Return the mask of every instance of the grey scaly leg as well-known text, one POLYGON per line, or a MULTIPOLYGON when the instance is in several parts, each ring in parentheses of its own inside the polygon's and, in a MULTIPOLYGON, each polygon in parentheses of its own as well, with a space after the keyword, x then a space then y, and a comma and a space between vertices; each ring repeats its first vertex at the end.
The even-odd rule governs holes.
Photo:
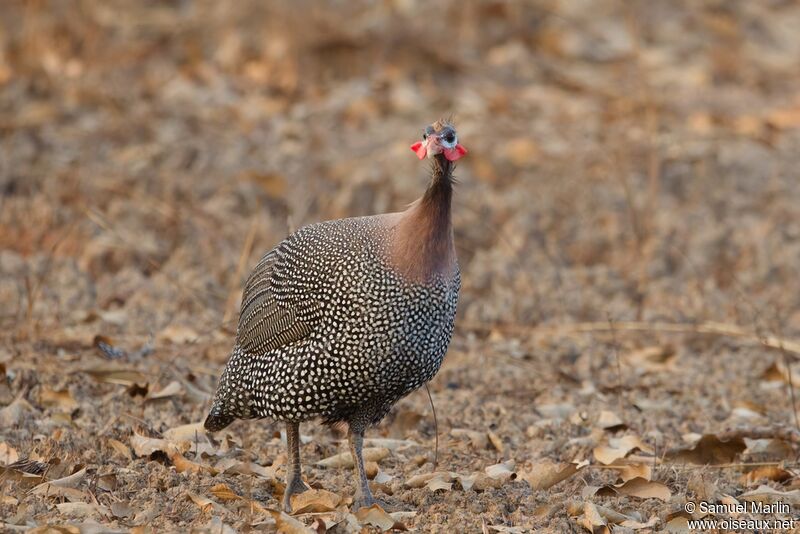
POLYGON ((364 465, 362 452, 363 446, 363 431, 360 431, 351 429, 348 434, 351 455, 352 455, 355 467, 357 479, 354 501, 354 510, 363 507, 369 507, 376 502, 370 490, 364 465))
POLYGON ((291 496, 308 490, 309 488, 303 481, 301 477, 301 469, 299 447, 300 442, 299 429, 299 423, 287 422, 286 426, 288 458, 286 481, 286 488, 283 497, 283 508, 287 513, 291 512, 291 496))

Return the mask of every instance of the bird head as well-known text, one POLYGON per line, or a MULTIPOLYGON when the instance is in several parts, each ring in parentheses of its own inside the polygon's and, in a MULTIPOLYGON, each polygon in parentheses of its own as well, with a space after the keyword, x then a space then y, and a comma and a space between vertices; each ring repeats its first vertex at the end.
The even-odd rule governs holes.
POLYGON ((433 157, 440 154, 449 161, 455 161, 467 154, 467 150, 463 146, 458 143, 457 133, 453 125, 444 120, 440 120, 424 128, 422 139, 410 147, 417 155, 420 160, 433 157))

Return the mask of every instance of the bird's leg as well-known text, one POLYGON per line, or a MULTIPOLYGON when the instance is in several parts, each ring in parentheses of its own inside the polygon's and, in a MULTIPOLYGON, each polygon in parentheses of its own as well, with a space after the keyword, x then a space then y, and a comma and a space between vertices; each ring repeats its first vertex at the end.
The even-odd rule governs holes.
POLYGON ((308 490, 309 488, 303 481, 301 477, 301 470, 299 446, 300 444, 299 423, 293 422, 287 422, 286 427, 288 455, 288 459, 285 491, 283 497, 283 508, 287 513, 291 512, 291 496, 308 490))
POLYGON ((364 465, 362 452, 363 446, 363 431, 359 430, 354 430, 351 428, 348 434, 350 450, 354 463, 357 478, 356 485, 356 490, 354 500, 354 509, 358 509, 362 507, 368 507, 376 503, 368 484, 368 481, 364 465))

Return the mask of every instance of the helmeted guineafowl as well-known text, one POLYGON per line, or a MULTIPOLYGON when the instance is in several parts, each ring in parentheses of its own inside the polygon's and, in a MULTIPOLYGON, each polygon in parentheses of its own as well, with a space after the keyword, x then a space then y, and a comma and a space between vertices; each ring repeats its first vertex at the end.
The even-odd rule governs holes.
POLYGON ((430 380, 438 372, 452 335, 460 282, 451 222, 454 162, 467 152, 458 142, 456 131, 448 121, 440 120, 426 128, 422 140, 411 147, 420 159, 432 159, 431 181, 424 195, 402 212, 330 221, 305 226, 289 236, 260 260, 245 284, 235 345, 223 372, 205 426, 209 431, 221 430, 235 419, 270 417, 286 423, 288 447, 287 483, 282 505, 289 511, 291 496, 308 488, 301 478, 299 451, 299 423, 317 417, 328 423, 347 422, 350 447, 357 471, 356 507, 375 503, 368 485, 362 455, 364 429, 382 420, 395 402, 430 380))

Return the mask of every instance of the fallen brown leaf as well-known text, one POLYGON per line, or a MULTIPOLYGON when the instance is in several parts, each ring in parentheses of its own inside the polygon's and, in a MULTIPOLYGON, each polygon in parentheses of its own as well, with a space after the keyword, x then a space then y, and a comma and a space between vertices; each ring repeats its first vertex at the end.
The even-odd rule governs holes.
POLYGON ((12 447, 5 442, 1 442, 0 445, 0 465, 9 465, 14 463, 19 460, 19 455, 16 449, 12 447))
POLYGON ((111 492, 116 490, 118 482, 115 473, 108 473, 106 474, 97 476, 96 481, 97 488, 107 491, 111 492))
POLYGON ((601 428, 607 431, 612 432, 623 430, 628 428, 619 416, 612 412, 607 410, 603 410, 599 414, 596 425, 601 428))
POLYGON ((685 517, 681 515, 676 515, 667 521, 665 525, 668 533, 673 534, 688 534, 690 531, 688 522, 690 518, 685 517))
POLYGON ((509 480, 513 480, 517 478, 517 474, 514 469, 515 467, 515 460, 508 460, 508 461, 486 467, 484 470, 486 474, 490 477, 504 482, 509 480))
POLYGON ((378 466, 377 462, 368 461, 370 462, 365 462, 365 471, 368 479, 372 480, 377 474, 379 470, 379 466, 378 466))
POLYGON ((132 517, 134 513, 134 509, 130 505, 129 503, 121 502, 114 502, 110 504, 110 509, 113 516, 119 518, 123 518, 132 517))
POLYGON ((146 375, 138 371, 130 369, 109 368, 103 367, 95 367, 97 368, 86 369, 79 371, 90 375, 99 382, 129 386, 140 383, 145 383, 148 381, 146 375))
POLYGON ((5 428, 13 427, 20 423, 26 412, 33 412, 34 408, 20 395, 11 403, 0 410, 0 427, 5 428))
POLYGON ((226 458, 216 463, 215 468, 221 473, 231 473, 249 475, 255 475, 267 479, 276 479, 277 475, 276 471, 278 466, 265 467, 251 462, 244 462, 231 458, 226 458))
POLYGON ((574 463, 557 463, 547 460, 541 462, 532 464, 530 468, 520 472, 519 476, 529 484, 533 490, 545 490, 574 475, 579 471, 578 465, 574 463))
POLYGON ((572 404, 568 403, 558 403, 556 404, 541 404, 536 406, 535 410, 544 417, 557 420, 565 419, 577 411, 576 407, 572 404))
POLYGON ((627 481, 620 485, 615 487, 618 492, 622 494, 643 499, 656 498, 668 503, 671 496, 671 492, 667 486, 661 483, 637 477, 627 481))
POLYGON ((453 485, 451 481, 453 477, 448 473, 437 473, 427 481, 426 486, 430 491, 434 492, 438 490, 450 491, 453 485))
POLYGON ((419 488, 425 486, 431 478, 437 477, 444 478, 449 481, 453 478, 449 472, 434 472, 430 473, 426 473, 415 475, 405 481, 404 485, 409 488, 419 488))
MULTIPOLYGON (((56 486, 60 487, 71 488, 77 487, 83 480, 87 472, 87 468, 83 468, 72 474, 46 483, 52 486, 56 486)), ((35 489, 33 493, 37 493, 35 489)))
POLYGON ((150 401, 162 399, 181 395, 183 392, 183 387, 180 382, 176 381, 172 381, 166 386, 157 392, 152 392, 146 397, 145 401, 150 401))
POLYGON ((64 498, 72 502, 79 502, 87 500, 90 496, 88 492, 74 488, 54 486, 47 482, 46 482, 35 487, 32 493, 41 496, 64 498))
POLYGON ((618 479, 623 482, 626 482, 635 478, 640 478, 646 480, 651 480, 652 476, 652 468, 650 464, 638 463, 626 465, 619 470, 618 475, 618 479))
POLYGON ((206 433, 202 422, 182 425, 168 429, 162 433, 163 438, 177 444, 184 444, 189 443, 190 447, 186 448, 184 452, 190 450, 196 453, 197 455, 204 454, 215 456, 220 454, 220 450, 213 446, 206 433))
POLYGON ((790 443, 782 439, 744 439, 747 448, 744 454, 748 455, 748 460, 765 461, 779 461, 787 459, 794 458, 794 449, 790 443))
POLYGON ((293 514, 313 513, 328 512, 336 509, 342 500, 342 497, 335 493, 321 489, 311 489, 299 494, 293 495, 291 499, 293 514))
POLYGON ((719 464, 730 463, 746 449, 745 441, 740 438, 735 438, 728 441, 721 441, 716 435, 706 434, 701 437, 691 448, 684 448, 667 451, 664 457, 667 460, 680 463, 689 463, 698 465, 719 464))
POLYGON ((208 513, 214 510, 218 505, 212 501, 212 500, 197 494, 189 492, 185 495, 199 508, 202 513, 208 513))
POLYGON ((777 382, 781 384, 791 385, 796 388, 800 387, 800 371, 798 371, 796 367, 791 368, 791 373, 787 370, 786 366, 783 362, 778 360, 772 363, 761 375, 761 379, 766 382, 777 382))
POLYGON ((669 344, 662 346, 651 346, 635 350, 626 354, 625 358, 632 367, 645 373, 656 372, 660 372, 671 368, 676 354, 675 348, 669 344))
POLYGON ((777 482, 783 482, 792 478, 793 474, 778 466, 760 466, 742 475, 739 479, 740 484, 747 486, 751 486, 762 480, 769 480, 777 482))
POLYGON ((465 438, 469 440, 472 446, 478 449, 486 449, 489 445, 489 437, 487 433, 468 429, 455 428, 450 430, 450 435, 456 438, 465 438))
POLYGON ((69 516, 77 516, 82 517, 91 516, 108 515, 109 511, 108 508, 99 504, 82 502, 68 502, 56 504, 56 507, 60 513, 69 516))
POLYGON ((54 390, 44 387, 40 393, 40 397, 42 405, 48 407, 54 407, 69 411, 75 408, 78 404, 68 389, 60 390, 54 390))
POLYGON ((191 343, 198 339, 200 337, 198 333, 190 327, 181 325, 169 325, 159 332, 156 337, 157 342, 164 342, 175 345, 191 343))
POLYGON ((602 464, 609 465, 631 453, 636 450, 648 453, 652 453, 654 451, 637 436, 633 435, 630 435, 619 438, 609 438, 606 443, 603 443, 594 448, 593 453, 595 458, 602 464))
POLYGON ((583 514, 578 520, 579 524, 592 533, 604 533, 608 532, 608 528, 606 520, 602 517, 594 503, 588 502, 584 503, 583 514))
POLYGON ((145 436, 134 432, 130 439, 131 446, 135 454, 140 457, 148 456, 157 451, 165 452, 172 448, 167 440, 145 436))
POLYGON ((267 509, 267 512, 272 516, 275 521, 278 534, 318 534, 307 527, 301 522, 281 511, 271 509, 267 509))
POLYGON ((214 497, 221 501, 229 501, 242 499, 242 497, 237 494, 227 485, 223 483, 210 487, 209 491, 214 497))
POLYGON ((133 459, 130 449, 126 445, 119 441, 110 437, 107 442, 110 447, 121 456, 125 458, 129 461, 133 459))
POLYGON ((778 502, 785 503, 795 506, 800 505, 800 490, 780 491, 765 485, 762 485, 755 489, 739 495, 740 500, 770 504, 778 502))
POLYGON ((364 440, 365 446, 370 447, 386 448, 391 451, 395 451, 419 446, 420 444, 412 440, 385 438, 368 438, 364 440))
POLYGON ((218 471, 212 467, 188 460, 176 449, 171 449, 167 454, 170 460, 175 467, 177 472, 180 473, 187 472, 197 474, 202 472, 206 472, 215 475, 218 471))
POLYGON ((41 474, 31 474, 17 469, 13 467, 21 462, 17 462, 8 467, 0 467, 0 477, 6 481, 13 481, 18 489, 28 491, 46 481, 41 474))
MULTIPOLYGON (((348 467, 352 468, 354 465, 350 452, 346 452, 323 459, 315 464, 322 467, 334 468, 341 467, 348 467)), ((381 447, 364 448, 362 453, 364 461, 379 462, 389 456, 390 452, 389 449, 381 447)))
POLYGON ((766 411, 764 407, 755 403, 747 401, 738 401, 731 412, 731 419, 743 419, 756 423, 766 420, 766 411))
POLYGON ((374 503, 372 506, 359 509, 355 515, 359 522, 363 525, 377 527, 383 531, 394 530, 407 530, 405 526, 398 522, 378 505, 374 503))
POLYGON ((659 518, 656 516, 652 516, 648 521, 644 522, 639 521, 632 519, 627 519, 619 523, 619 525, 627 528, 633 530, 648 529, 652 529, 659 522, 659 518))
POLYGON ((634 530, 651 527, 658 522, 658 517, 654 516, 648 522, 643 523, 638 513, 634 512, 624 514, 610 508, 595 503, 576 501, 569 501, 566 506, 566 510, 569 516, 574 517, 589 517, 595 527, 609 524, 616 525, 621 525, 634 530), (591 505, 588 516, 586 513, 587 504, 591 505))
POLYGON ((501 455, 505 453, 504 452, 505 448, 503 444, 502 440, 494 431, 489 431, 487 434, 490 442, 497 452, 498 451, 501 455))
POLYGON ((380 469, 373 479, 373 483, 380 485, 384 488, 384 492, 388 488, 388 484, 394 477, 383 471, 380 469))
POLYGON ((14 397, 11 388, 11 384, 8 378, 7 371, 5 363, 0 362, 0 405, 5 405, 9 404, 13 401, 14 397))
POLYGON ((86 492, 75 488, 82 482, 86 474, 86 468, 84 468, 71 475, 55 480, 39 484, 30 491, 31 494, 42 496, 53 496, 65 498, 73 502, 85 501, 90 495, 86 492))

